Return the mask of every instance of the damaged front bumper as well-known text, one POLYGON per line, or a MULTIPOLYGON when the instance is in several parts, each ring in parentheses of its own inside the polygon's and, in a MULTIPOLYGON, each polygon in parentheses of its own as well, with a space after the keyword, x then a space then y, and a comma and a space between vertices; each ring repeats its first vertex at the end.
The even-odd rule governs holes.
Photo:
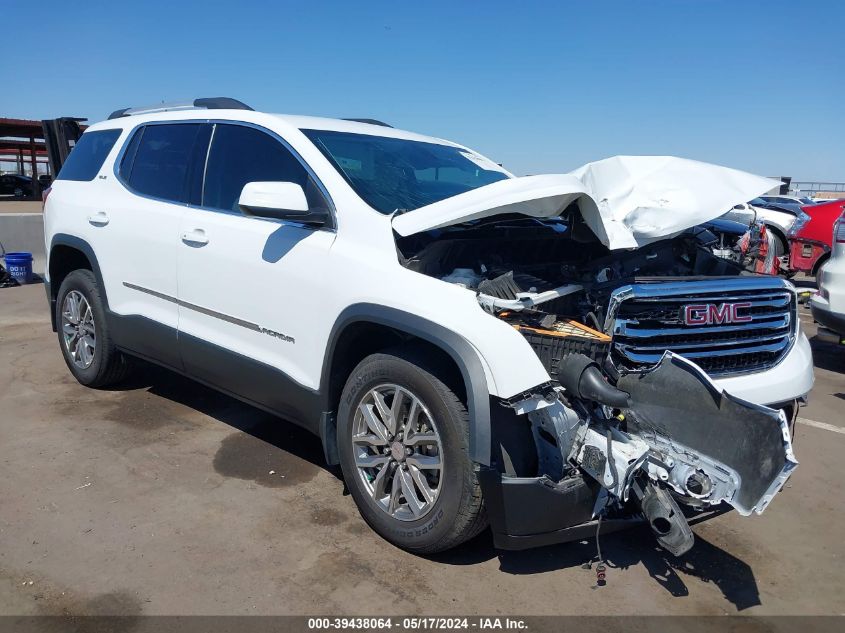
POLYGON ((481 470, 480 477, 497 548, 520 549, 595 536, 600 518, 602 534, 647 521, 663 547, 678 556, 692 547, 692 534, 688 526, 733 508, 743 515, 763 512, 798 464, 793 453, 788 420, 784 412, 738 399, 718 387, 696 364, 667 351, 658 364, 644 371, 621 376, 614 387, 601 378, 598 367, 583 356, 566 358, 571 376, 562 376, 557 399, 539 396, 519 403, 514 408, 528 417, 537 449, 537 477, 512 476, 494 468, 481 470))

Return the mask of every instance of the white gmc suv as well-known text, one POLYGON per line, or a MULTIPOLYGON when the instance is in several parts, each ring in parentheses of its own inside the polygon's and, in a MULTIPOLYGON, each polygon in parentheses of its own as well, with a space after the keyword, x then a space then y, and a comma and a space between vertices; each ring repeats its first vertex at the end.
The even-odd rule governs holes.
POLYGON ((230 98, 211 98, 180 105, 121 110, 83 134, 46 197, 47 291, 61 349, 70 372, 83 384, 94 388, 123 379, 133 356, 157 363, 308 428, 321 438, 328 463, 338 464, 363 517, 385 539, 414 552, 434 552, 458 545, 490 524, 498 547, 515 549, 576 539, 647 520, 664 548, 682 554, 694 541, 688 524, 733 508, 744 514, 762 511, 795 467, 790 425, 813 381, 811 352, 797 320, 795 291, 787 281, 747 273, 703 247, 712 236, 699 225, 771 188, 772 181, 742 172, 670 157, 619 157, 593 163, 569 174, 518 177, 466 147, 366 120, 338 120, 259 113, 230 98))

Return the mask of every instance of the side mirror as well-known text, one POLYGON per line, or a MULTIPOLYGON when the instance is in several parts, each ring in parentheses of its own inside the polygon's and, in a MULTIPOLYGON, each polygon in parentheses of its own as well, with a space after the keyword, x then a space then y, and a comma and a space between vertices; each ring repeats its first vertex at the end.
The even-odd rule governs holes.
POLYGON ((291 182, 249 182, 243 188, 238 203, 243 214, 250 216, 292 221, 317 226, 322 226, 330 223, 331 217, 327 209, 320 208, 310 209, 303 188, 298 184, 291 182))

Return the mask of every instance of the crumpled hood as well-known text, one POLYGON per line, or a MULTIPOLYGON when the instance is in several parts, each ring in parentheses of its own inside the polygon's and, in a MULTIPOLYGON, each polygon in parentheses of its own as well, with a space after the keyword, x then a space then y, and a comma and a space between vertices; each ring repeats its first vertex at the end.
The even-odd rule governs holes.
POLYGON ((403 236, 495 215, 515 213, 540 218, 557 216, 576 200, 584 220, 602 242, 611 249, 634 248, 675 235, 689 228, 720 216, 737 204, 746 202, 778 186, 780 181, 716 165, 670 156, 618 156, 587 164, 568 174, 528 176, 502 180, 393 217, 393 230, 403 236))

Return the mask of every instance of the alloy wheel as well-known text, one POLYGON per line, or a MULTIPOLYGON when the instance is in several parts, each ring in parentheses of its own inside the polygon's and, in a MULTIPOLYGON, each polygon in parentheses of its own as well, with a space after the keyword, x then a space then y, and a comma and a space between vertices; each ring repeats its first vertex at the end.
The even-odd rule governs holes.
POLYGON ((82 293, 76 290, 71 290, 65 297, 62 304, 62 334, 65 348, 74 365, 81 369, 87 369, 93 363, 96 344, 96 330, 91 307, 87 300, 82 293))
POLYGON ((382 384, 368 391, 360 401, 355 411, 352 427, 352 445, 356 468, 365 488, 378 507, 393 518, 404 521, 416 520, 424 517, 431 511, 439 495, 443 480, 442 443, 430 412, 420 398, 406 388, 393 384, 382 384))

